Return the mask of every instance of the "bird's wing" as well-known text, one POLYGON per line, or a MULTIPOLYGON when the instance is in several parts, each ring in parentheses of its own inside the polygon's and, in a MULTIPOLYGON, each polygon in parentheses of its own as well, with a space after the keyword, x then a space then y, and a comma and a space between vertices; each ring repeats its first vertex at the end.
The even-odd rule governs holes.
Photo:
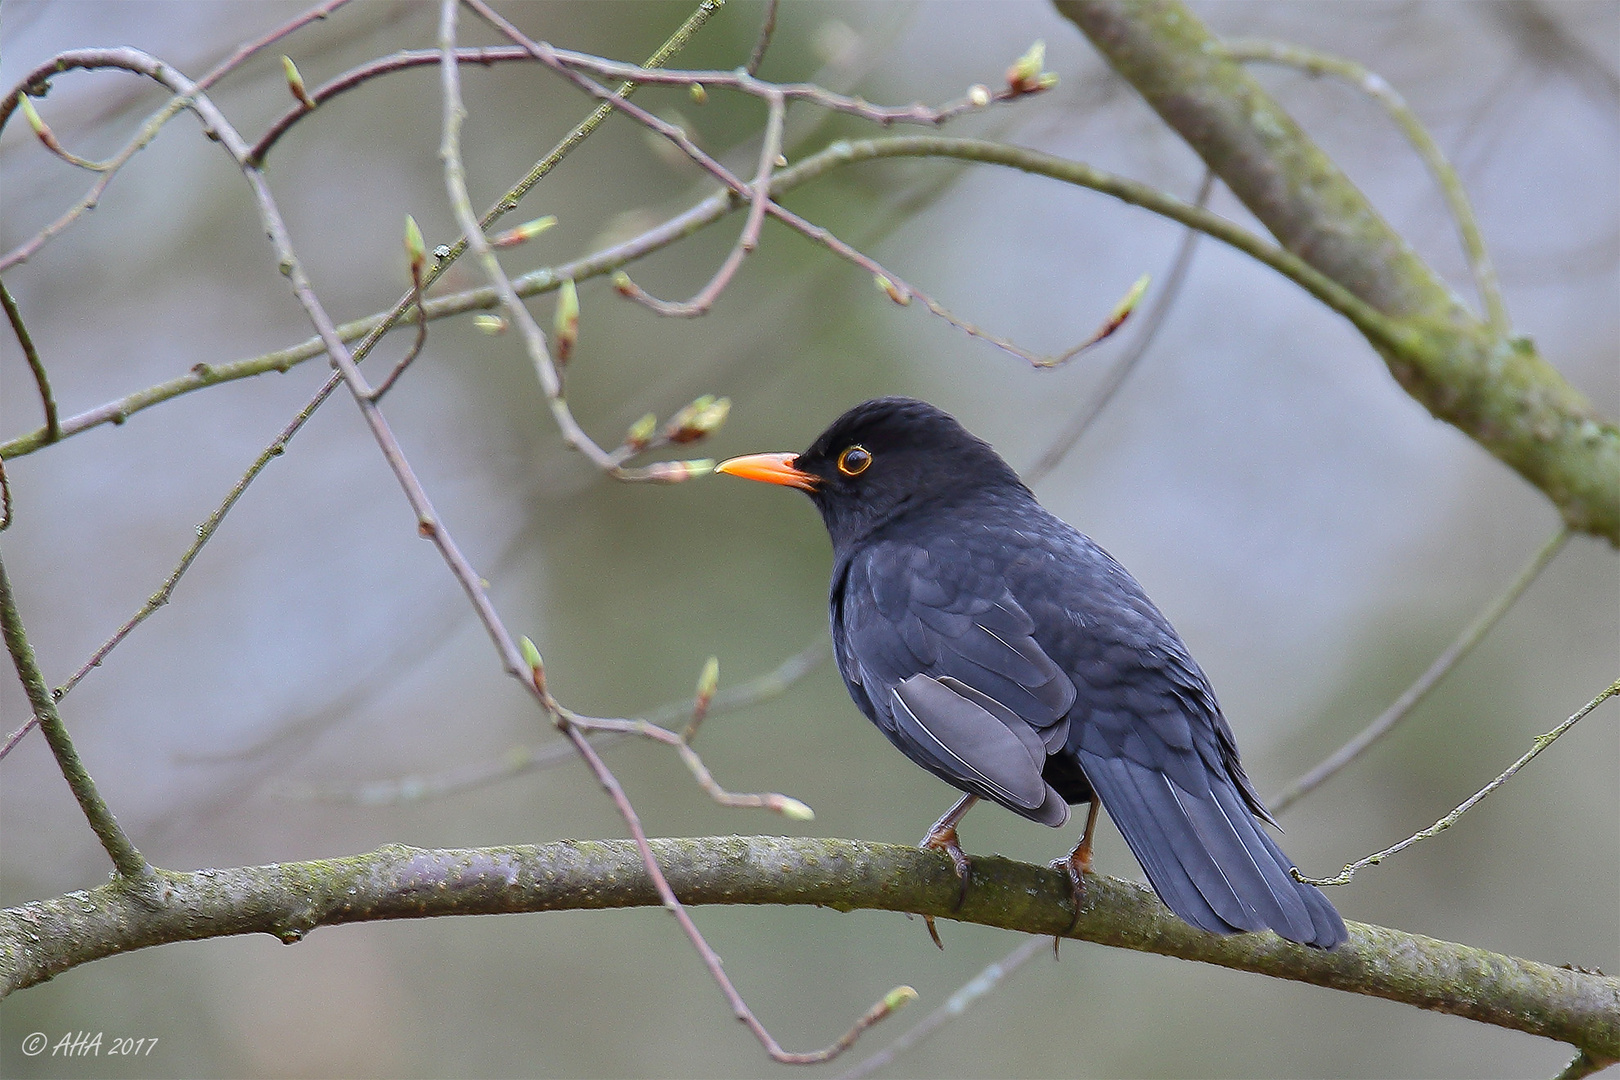
POLYGON ((912 543, 890 541, 871 544, 852 558, 843 576, 835 617, 840 667, 866 698, 869 715, 907 755, 959 788, 991 799, 1037 821, 1055 825, 1067 819, 1067 805, 1040 776, 1048 754, 1064 745, 1075 686, 1033 639, 1034 623, 1001 581, 957 548, 934 550, 912 543))

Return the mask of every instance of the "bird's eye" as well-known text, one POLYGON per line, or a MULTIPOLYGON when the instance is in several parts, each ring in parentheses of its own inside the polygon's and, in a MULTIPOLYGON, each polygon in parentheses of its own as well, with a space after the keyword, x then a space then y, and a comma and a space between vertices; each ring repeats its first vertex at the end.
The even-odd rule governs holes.
POLYGON ((840 455, 837 462, 837 467, 843 475, 852 477, 860 474, 871 464, 872 456, 865 448, 859 445, 854 445, 845 449, 840 455))

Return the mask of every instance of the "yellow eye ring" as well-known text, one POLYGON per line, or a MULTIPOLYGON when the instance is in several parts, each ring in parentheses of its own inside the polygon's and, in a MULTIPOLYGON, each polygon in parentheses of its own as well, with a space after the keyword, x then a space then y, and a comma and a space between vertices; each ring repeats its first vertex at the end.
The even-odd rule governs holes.
POLYGON ((863 447, 857 444, 846 448, 840 455, 837 461, 837 468, 843 475, 853 477, 865 471, 871 463, 872 455, 863 447))

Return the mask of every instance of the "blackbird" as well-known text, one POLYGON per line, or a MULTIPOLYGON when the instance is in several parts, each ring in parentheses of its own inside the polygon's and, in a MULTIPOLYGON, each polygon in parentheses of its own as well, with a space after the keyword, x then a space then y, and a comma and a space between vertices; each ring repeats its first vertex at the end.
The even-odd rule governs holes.
POLYGON ((1080 899, 1099 802, 1107 809, 1165 905, 1189 924, 1218 934, 1269 929, 1292 941, 1331 950, 1347 938, 1343 920, 1320 890, 1291 877, 1292 864, 1260 824, 1275 824, 1241 766, 1235 741, 1204 674, 1170 624, 1127 571, 1092 540, 1045 510, 997 453, 944 412, 917 399, 880 398, 849 409, 802 453, 757 454, 724 461, 717 471, 805 490, 823 517, 834 551, 829 614, 837 664, 856 706, 909 758, 966 795, 932 828, 923 845, 951 855, 966 890, 970 865, 954 835, 957 822, 982 797, 1049 827, 1066 823, 1070 805, 1089 803, 1087 828, 1064 865, 1080 899))

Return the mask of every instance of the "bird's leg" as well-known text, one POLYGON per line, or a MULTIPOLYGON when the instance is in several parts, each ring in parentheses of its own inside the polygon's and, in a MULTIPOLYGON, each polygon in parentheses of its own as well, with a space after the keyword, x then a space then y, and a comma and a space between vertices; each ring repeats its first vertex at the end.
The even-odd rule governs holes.
MULTIPOLYGON (((959 880, 959 890, 956 907, 960 908, 965 899, 971 876, 971 862, 961 848, 955 827, 962 818, 979 800, 978 796, 970 794, 965 796, 955 804, 934 824, 919 845, 921 849, 943 852, 952 860, 959 880)), ((932 916, 924 915, 925 924, 934 943, 943 950, 943 946, 932 916)))
POLYGON ((968 794, 961 799, 934 824, 919 845, 922 849, 943 852, 951 858, 960 881, 960 890, 957 902, 958 908, 964 900, 971 875, 971 864, 961 847, 957 835, 956 826, 962 818, 979 800, 979 796, 968 794))
POLYGON ((1087 820, 1081 839, 1066 859, 1053 862, 1052 868, 1065 870, 1071 882, 1074 908, 1074 913, 1067 930, 1072 930, 1079 920, 1084 893, 1084 875, 1092 871, 1092 842, 1100 807, 1099 801, 1094 794, 1089 804, 1087 820))

